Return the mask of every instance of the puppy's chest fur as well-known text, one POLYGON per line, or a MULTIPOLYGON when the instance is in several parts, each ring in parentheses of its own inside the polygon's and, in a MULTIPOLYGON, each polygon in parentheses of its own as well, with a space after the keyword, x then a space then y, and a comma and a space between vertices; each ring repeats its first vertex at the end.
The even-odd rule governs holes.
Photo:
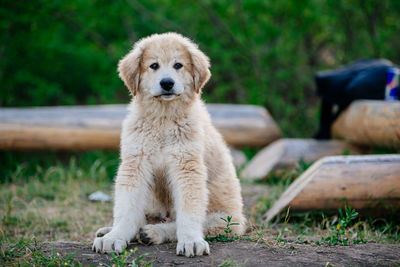
POLYGON ((202 139, 199 138, 199 126, 188 119, 174 120, 159 120, 137 119, 131 127, 130 135, 135 140, 134 145, 138 148, 138 143, 141 151, 149 158, 153 158, 159 163, 161 158, 164 158, 172 155, 180 152, 175 150, 178 147, 183 147, 188 146, 192 143, 202 139))
POLYGON ((144 157, 147 166, 152 174, 152 181, 149 183, 154 195, 154 198, 149 205, 147 214, 152 217, 165 217, 167 216, 174 217, 172 196, 169 185, 168 178, 169 168, 174 164, 178 164, 178 161, 189 153, 192 154, 198 145, 201 139, 198 123, 194 123, 188 119, 174 120, 151 120, 138 118, 130 128, 130 138, 135 141, 131 143, 130 153, 136 153, 140 152, 144 157), (196 146, 192 145, 196 142, 196 146))

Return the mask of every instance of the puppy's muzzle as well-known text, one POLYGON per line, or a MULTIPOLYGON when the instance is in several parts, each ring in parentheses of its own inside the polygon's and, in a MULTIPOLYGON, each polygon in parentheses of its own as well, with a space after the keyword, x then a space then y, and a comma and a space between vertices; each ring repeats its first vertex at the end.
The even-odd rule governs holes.
POLYGON ((168 94, 174 86, 174 80, 173 80, 170 78, 164 78, 160 81, 160 85, 163 90, 164 91, 168 94))

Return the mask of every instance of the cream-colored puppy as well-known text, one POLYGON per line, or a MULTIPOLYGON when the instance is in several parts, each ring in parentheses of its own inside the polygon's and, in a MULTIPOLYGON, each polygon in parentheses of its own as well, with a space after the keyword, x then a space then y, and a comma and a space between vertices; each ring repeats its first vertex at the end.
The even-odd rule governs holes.
POLYGON ((98 252, 122 252, 129 241, 137 239, 141 242, 158 244, 169 241, 177 241, 176 254, 190 256, 209 254, 209 245, 204 239, 204 235, 214 236, 224 232, 226 224, 222 219, 232 215, 232 221, 240 224, 232 226, 233 234, 243 234, 245 227, 245 221, 240 187, 229 151, 223 139, 212 124, 208 113, 200 96, 202 88, 210 77, 209 60, 190 40, 176 33, 154 34, 137 42, 132 50, 119 63, 118 70, 120 76, 133 95, 129 113, 123 123, 121 139, 121 161, 115 183, 114 226, 99 229, 92 248, 98 252), (158 224, 150 224, 151 218, 158 220, 158 224))

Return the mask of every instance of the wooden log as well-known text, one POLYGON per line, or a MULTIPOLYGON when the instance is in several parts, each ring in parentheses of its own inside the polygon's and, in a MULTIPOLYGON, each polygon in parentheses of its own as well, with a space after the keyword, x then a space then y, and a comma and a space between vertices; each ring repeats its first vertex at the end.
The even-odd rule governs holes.
MULTIPOLYGON (((0 108, 0 149, 52 149, 75 150, 106 149, 118 149, 122 121, 128 112, 126 105, 104 105, 100 106, 73 106, 51 107, 19 108, 0 108)), ((209 104, 207 107, 211 115, 214 124, 223 135, 228 144, 236 147, 245 146, 263 146, 279 138, 281 134, 277 125, 269 114, 263 107, 247 105, 209 104)))
POLYGON ((362 100, 353 102, 345 112, 338 117, 332 127, 332 133, 334 137, 345 139, 356 144, 368 146, 381 146, 395 148, 400 148, 400 101, 395 101, 391 102, 383 101, 362 100))
POLYGON ((354 146, 342 141, 334 140, 328 140, 324 141, 312 139, 291 139, 288 138, 275 141, 255 155, 241 173, 241 177, 248 180, 263 179, 267 177, 270 172, 284 169, 293 168, 301 160, 308 162, 313 162, 325 156, 342 155, 347 152, 353 154, 357 154, 361 151, 354 146))
POLYGON ((392 154, 394 155, 373 155, 351 156, 334 156, 321 159, 315 163, 293 182, 271 208, 264 216, 265 222, 267 223, 285 208, 290 206, 290 210, 302 211, 317 210, 335 210, 342 207, 345 203, 358 210, 370 208, 394 207, 400 206, 400 155, 392 154))
POLYGON ((221 104, 206 104, 207 108, 211 116, 213 123, 222 135, 227 143, 235 147, 262 147, 278 139, 282 136, 280 129, 269 113, 265 108, 259 106, 249 105, 221 104))

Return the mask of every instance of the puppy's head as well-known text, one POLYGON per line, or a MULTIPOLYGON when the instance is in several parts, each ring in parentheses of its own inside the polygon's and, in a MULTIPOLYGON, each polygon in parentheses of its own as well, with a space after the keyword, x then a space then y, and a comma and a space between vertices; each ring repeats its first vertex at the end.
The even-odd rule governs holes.
POLYGON ((162 100, 171 100, 183 95, 191 95, 195 93, 199 94, 202 88, 211 76, 209 69, 210 65, 208 57, 198 49, 197 45, 188 39, 176 33, 166 33, 164 34, 155 34, 141 40, 136 43, 133 48, 119 63, 118 67, 119 75, 134 96, 138 93, 162 100))

